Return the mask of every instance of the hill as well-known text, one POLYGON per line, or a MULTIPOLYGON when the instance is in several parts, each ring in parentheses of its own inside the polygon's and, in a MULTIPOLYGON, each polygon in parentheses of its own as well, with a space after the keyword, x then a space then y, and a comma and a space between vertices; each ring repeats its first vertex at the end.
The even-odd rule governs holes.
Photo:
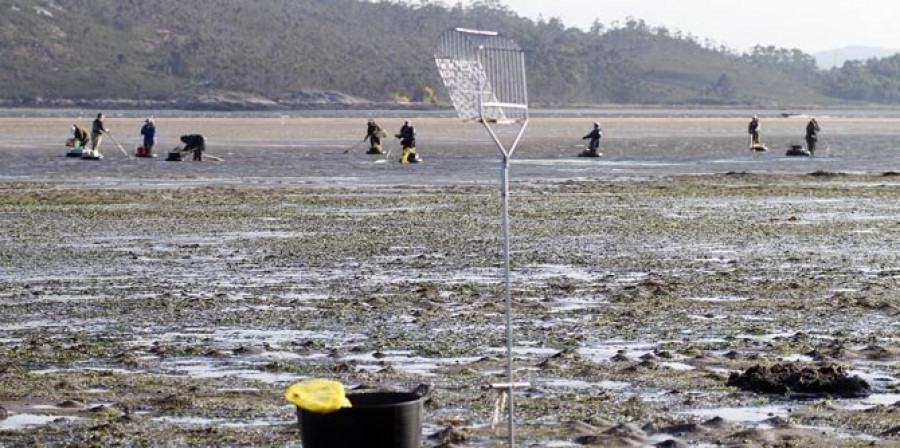
POLYGON ((826 70, 843 66, 846 61, 863 61, 871 59, 884 58, 900 53, 900 49, 892 49, 861 46, 849 46, 825 51, 813 53, 819 67, 826 70))
POLYGON ((359 107, 364 102, 386 103, 431 102, 436 90, 438 101, 445 97, 432 58, 434 40, 443 30, 456 26, 497 30, 517 40, 528 53, 529 87, 535 105, 581 105, 608 103, 756 105, 774 107, 825 103, 832 100, 821 91, 811 55, 774 48, 758 48, 753 54, 739 55, 702 45, 694 39, 662 28, 649 29, 642 21, 631 20, 619 28, 584 31, 566 27, 557 20, 535 21, 520 17, 495 0, 481 0, 470 6, 447 7, 424 0, 415 4, 383 1, 376 3, 353 0, 158 0, 152 2, 127 0, 0 0, 0 80, 0 97, 5 105, 118 105, 124 107, 291 108, 321 105, 359 107))

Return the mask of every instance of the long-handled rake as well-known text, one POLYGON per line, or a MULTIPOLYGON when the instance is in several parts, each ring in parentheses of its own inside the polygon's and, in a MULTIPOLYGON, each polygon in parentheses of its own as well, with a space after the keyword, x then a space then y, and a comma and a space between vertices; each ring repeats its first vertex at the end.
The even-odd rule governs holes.
POLYGON ((346 149, 345 149, 343 153, 346 154, 360 146, 360 145, 366 141, 367 140, 363 140, 361 141, 360 141, 350 147, 346 149))
POLYGON ((458 28, 445 31, 438 37, 434 59, 460 120, 481 122, 501 153, 501 176, 500 187, 503 242, 505 300, 506 306, 506 345, 508 388, 508 439, 510 448, 515 446, 514 425, 514 405, 513 394, 515 386, 513 369, 511 308, 510 255, 510 239, 508 201, 510 160, 529 122, 527 87, 524 53, 517 43, 495 32, 458 28), (500 134, 499 124, 514 124, 519 126, 513 133, 500 134))
POLYGON ((108 132, 106 132, 117 146, 120 150, 126 157, 130 157, 130 156, 123 147, 118 141, 112 133, 108 132))

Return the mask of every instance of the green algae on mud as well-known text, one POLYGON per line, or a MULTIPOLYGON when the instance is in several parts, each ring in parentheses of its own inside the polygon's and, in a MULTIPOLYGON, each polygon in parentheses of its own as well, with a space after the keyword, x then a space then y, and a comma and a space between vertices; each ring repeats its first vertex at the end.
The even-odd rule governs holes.
MULTIPOLYGON (((426 432, 452 425, 470 446, 503 446, 488 429, 494 394, 482 386, 503 380, 499 258, 498 196, 494 187, 336 188, 292 186, 217 186, 169 189, 69 189, 47 184, 0 184, 0 287, 0 407, 23 409, 22 402, 59 403, 68 400, 107 407, 97 412, 76 411, 73 419, 0 433, 0 445, 102 445, 116 439, 151 445, 161 439, 188 446, 300 444, 292 410, 281 396, 289 382, 313 376, 337 378, 352 387, 407 389, 425 380, 437 386, 426 411, 426 432)), ((670 436, 685 443, 776 444, 783 435, 823 446, 892 445, 900 440, 897 405, 866 406, 845 399, 824 405, 742 392, 725 386, 728 374, 761 363, 831 361, 873 377, 877 394, 897 394, 900 342, 897 253, 900 179, 874 176, 715 175, 633 180, 516 184, 511 197, 516 375, 534 384, 517 400, 520 440, 539 446, 554 441, 605 441, 619 424, 639 425, 629 434, 648 443, 674 424, 704 423, 703 429, 670 436), (759 422, 732 422, 717 427, 690 414, 694 410, 775 406, 788 416, 774 426, 784 432, 770 439, 751 431, 759 422)))

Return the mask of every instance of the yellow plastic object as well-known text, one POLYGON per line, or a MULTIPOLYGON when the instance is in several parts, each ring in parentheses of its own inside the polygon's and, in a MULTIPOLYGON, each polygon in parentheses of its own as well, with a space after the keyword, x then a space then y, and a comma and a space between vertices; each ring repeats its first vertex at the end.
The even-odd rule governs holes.
POLYGON ((325 414, 333 412, 343 408, 353 407, 346 396, 343 384, 337 381, 324 379, 311 379, 291 385, 286 391, 285 396, 287 400, 304 410, 311 412, 325 414))

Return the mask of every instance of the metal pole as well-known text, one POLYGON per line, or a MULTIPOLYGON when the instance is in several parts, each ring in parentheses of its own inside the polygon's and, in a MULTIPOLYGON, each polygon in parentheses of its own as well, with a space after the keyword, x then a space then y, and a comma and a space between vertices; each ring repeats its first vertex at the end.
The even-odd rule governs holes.
POLYGON ((514 421, 514 386, 512 341, 512 326, 511 317, 512 313, 510 267, 510 248, 509 209, 508 199, 509 193, 509 158, 505 153, 502 158, 501 177, 501 214, 503 238, 505 283, 507 358, 508 396, 508 442, 510 448, 515 448, 514 421))

